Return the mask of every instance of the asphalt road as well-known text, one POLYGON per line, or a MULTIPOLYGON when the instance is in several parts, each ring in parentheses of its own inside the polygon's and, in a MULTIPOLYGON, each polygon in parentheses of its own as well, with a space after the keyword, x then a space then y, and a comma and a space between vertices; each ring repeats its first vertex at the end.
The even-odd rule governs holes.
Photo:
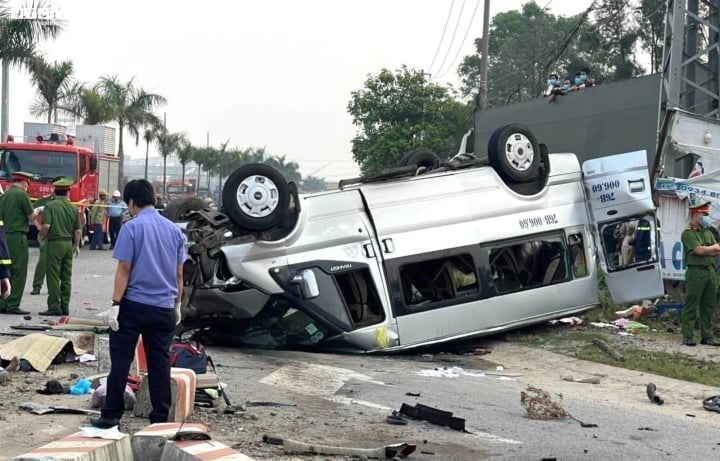
MULTIPOLYGON (((609 367, 566 359, 547 352, 527 351, 490 338, 486 343, 495 348, 491 354, 483 356, 432 353, 388 356, 341 355, 244 349, 210 348, 222 380, 228 384, 229 395, 236 401, 304 402, 303 412, 324 418, 325 443, 332 440, 333 433, 349 421, 359 443, 385 434, 395 442, 400 435, 426 442, 411 458, 421 460, 459 459, 538 460, 655 460, 662 459, 703 460, 720 459, 720 413, 705 412, 697 402, 709 393, 720 394, 720 390, 609 367), (451 412, 466 421, 468 434, 413 420, 399 432, 384 422, 384 418, 403 403, 428 405, 451 412), (576 418, 595 427, 583 427, 574 419, 538 420, 527 418, 520 401, 520 394, 531 383, 553 393, 563 391, 562 407, 576 418), (649 404, 640 385, 655 380, 668 403, 663 407, 649 404), (566 372, 579 376, 587 375, 604 376, 599 385, 561 382, 559 375, 566 372), (314 413, 327 402, 331 409, 314 413), (505 369, 498 374, 497 365, 502 363, 505 369), (454 369, 454 377, 445 376, 454 369)), ((109 305, 115 264, 110 251, 85 251, 74 262, 71 315, 92 316, 109 305)), ((22 307, 33 314, 45 309, 46 288, 39 297, 28 295, 38 249, 31 248, 31 267, 22 307)), ((9 326, 22 321, 21 317, 0 315, 0 342, 11 340, 9 326)), ((269 429, 291 432, 294 438, 302 438, 305 430, 288 420, 269 429)), ((273 414, 282 417, 284 412, 299 411, 278 407, 273 414)), ((316 429, 306 432, 317 437, 316 429)))

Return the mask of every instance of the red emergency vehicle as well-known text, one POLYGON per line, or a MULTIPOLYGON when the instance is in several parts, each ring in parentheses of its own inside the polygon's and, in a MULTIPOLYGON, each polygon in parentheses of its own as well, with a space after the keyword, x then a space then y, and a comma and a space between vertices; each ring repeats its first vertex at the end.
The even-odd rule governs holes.
POLYGON ((96 154, 92 149, 76 145, 72 136, 52 134, 47 137, 39 136, 35 139, 16 142, 13 136, 9 135, 4 143, 0 143, 0 184, 5 191, 12 183, 12 172, 22 171, 33 175, 28 189, 31 199, 35 200, 53 193, 52 181, 61 176, 72 179, 74 183, 71 187, 68 195, 71 201, 80 207, 83 218, 87 205, 96 198, 99 189, 105 189, 109 194, 119 189, 118 178, 119 159, 114 156, 96 154))

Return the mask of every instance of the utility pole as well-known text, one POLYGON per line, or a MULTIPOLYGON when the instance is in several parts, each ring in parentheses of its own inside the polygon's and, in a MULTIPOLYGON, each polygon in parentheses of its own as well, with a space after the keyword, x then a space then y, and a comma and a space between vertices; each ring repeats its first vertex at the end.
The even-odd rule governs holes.
POLYGON ((489 18, 490 0, 485 0, 484 3, 483 32, 482 41, 482 56, 480 74, 479 97, 480 95, 479 108, 481 110, 487 110, 488 106, 488 99, 487 95, 488 87, 488 77, 489 43, 489 18))

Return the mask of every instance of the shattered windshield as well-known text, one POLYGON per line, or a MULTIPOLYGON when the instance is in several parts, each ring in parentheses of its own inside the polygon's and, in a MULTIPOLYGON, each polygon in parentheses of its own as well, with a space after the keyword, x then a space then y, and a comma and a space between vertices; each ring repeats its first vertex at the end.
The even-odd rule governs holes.
POLYGON ((295 308, 291 302, 283 296, 273 294, 260 312, 254 318, 228 322, 220 322, 201 332, 202 340, 209 344, 218 344, 233 346, 250 346, 268 348, 312 348, 327 338, 329 330, 321 324, 302 311, 295 308))
POLYGON ((57 177, 61 176, 76 180, 76 166, 77 160, 76 156, 70 153, 46 151, 24 150, 12 150, 0 149, 0 179, 7 179, 11 178, 12 173, 20 171, 32 174, 35 180, 42 180, 50 181, 57 177))

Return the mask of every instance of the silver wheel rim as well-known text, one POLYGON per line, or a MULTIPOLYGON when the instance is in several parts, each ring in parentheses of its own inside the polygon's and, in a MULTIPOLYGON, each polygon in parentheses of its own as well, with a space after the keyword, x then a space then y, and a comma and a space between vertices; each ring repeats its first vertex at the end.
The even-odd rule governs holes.
POLYGON ((242 181, 237 190, 236 197, 240 210, 247 215, 256 218, 263 218, 269 216, 277 209, 279 201, 280 195, 277 185, 273 181, 266 177, 261 175, 252 175, 242 181))
POLYGON ((525 171, 529 169, 533 162, 534 158, 534 151, 532 143, 526 135, 519 133, 512 133, 507 139, 505 143, 505 152, 504 152, 508 162, 513 169, 519 171, 525 171))

